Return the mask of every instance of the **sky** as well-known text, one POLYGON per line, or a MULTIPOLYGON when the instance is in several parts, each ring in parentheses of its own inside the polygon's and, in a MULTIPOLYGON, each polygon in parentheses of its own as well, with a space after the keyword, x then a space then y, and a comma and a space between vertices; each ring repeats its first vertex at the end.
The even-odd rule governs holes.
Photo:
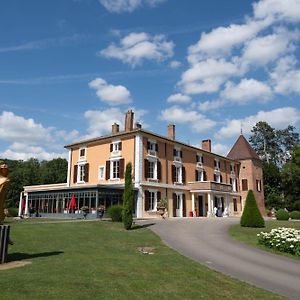
POLYGON ((129 109, 135 110, 135 119, 146 129, 166 136, 168 123, 176 124, 176 139, 194 146, 200 146, 202 139, 212 139, 212 151, 225 156, 241 132, 248 138, 253 126, 260 121, 267 121, 273 128, 280 129, 292 124, 299 133, 300 119, 299 95, 300 91, 300 0, 263 0, 257 1, 243 0, 211 1, 185 0, 55 0, 50 1, 28 0, 2 1, 0 12, 0 158, 27 160, 32 157, 42 160, 68 156, 64 145, 77 141, 110 133, 112 123, 117 122, 123 128, 125 112, 129 109))

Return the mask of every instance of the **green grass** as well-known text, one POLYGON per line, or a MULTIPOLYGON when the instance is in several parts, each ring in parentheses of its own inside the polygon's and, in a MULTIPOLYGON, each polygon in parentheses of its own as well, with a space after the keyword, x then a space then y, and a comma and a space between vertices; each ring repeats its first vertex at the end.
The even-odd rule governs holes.
POLYGON ((300 221, 282 221, 272 220, 265 222, 265 228, 257 228, 241 227, 240 224, 236 224, 230 227, 229 231, 229 235, 234 239, 241 242, 270 252, 281 255, 300 260, 300 257, 268 248, 262 245, 258 244, 257 234, 262 231, 267 232, 271 231, 271 229, 281 227, 291 227, 300 230, 300 221))
POLYGON ((220 273, 211 270, 181 255, 164 245, 159 238, 146 227, 128 231, 123 230, 123 224, 104 221, 64 223, 51 224, 46 222, 42 224, 33 224, 24 222, 11 222, 11 236, 15 243, 9 250, 9 260, 18 260, 26 258, 32 261, 31 265, 13 269, 0 271, 0 299, 137 299, 240 299, 241 294, 243 299, 282 299, 281 297, 231 278, 220 273), (137 248, 141 246, 155 247, 155 255, 145 255, 140 253, 137 248))

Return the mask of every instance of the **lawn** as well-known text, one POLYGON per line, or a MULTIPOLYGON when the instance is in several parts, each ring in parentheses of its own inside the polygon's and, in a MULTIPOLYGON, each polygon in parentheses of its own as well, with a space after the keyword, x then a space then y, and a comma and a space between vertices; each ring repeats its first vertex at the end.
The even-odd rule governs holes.
POLYGON ((300 221, 284 221, 270 220, 272 221, 267 221, 265 222, 266 226, 265 228, 254 228, 242 227, 238 224, 234 225, 230 227, 229 232, 230 236, 236 240, 261 249, 274 253, 285 256, 300 260, 300 257, 286 253, 281 252, 265 247, 262 245, 258 244, 257 234, 261 232, 261 231, 268 232, 272 230, 270 229, 281 227, 291 227, 300 230, 300 221))
POLYGON ((0 299, 118 299, 231 299, 240 299, 242 290, 243 299, 282 299, 281 297, 231 278, 207 268, 181 255, 164 245, 159 238, 147 228, 139 228, 126 232, 120 224, 106 221, 63 223, 52 224, 47 222, 40 224, 10 221, 12 238, 16 244, 9 248, 9 260, 29 259, 33 264, 13 269, 0 271, 0 299), (154 247, 154 255, 141 254, 137 249, 142 246, 154 247))

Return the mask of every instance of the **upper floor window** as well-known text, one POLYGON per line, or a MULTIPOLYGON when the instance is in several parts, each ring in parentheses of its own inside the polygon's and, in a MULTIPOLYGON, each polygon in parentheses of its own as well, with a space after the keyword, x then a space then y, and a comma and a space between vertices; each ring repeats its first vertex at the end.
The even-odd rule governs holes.
POLYGON ((106 180, 113 179, 120 179, 124 178, 124 159, 111 159, 113 160, 108 160, 106 163, 106 167, 105 171, 106 177, 105 175, 106 180))
POLYGON ((222 183, 223 180, 221 179, 223 179, 221 174, 219 173, 215 173, 214 176, 214 181, 218 183, 222 183))
POLYGON ((79 160, 83 160, 86 159, 86 147, 82 148, 80 148, 79 151, 79 160))
POLYGON ((197 170, 196 171, 196 181, 201 181, 199 182, 206 181, 206 174, 205 170, 201 169, 197 170))
POLYGON ((232 191, 236 192, 237 190, 237 180, 236 179, 231 177, 230 179, 230 183, 232 187, 232 191))
POLYGON ((215 169, 220 169, 220 161, 217 159, 214 160, 214 165, 215 169))
POLYGON ((230 169, 231 173, 234 173, 235 172, 235 168, 234 164, 230 164, 230 169))
POLYGON ((161 164, 159 160, 151 158, 147 158, 149 159, 145 159, 145 179, 149 179, 160 180, 161 178, 161 164))
POLYGON ((114 179, 119 178, 119 168, 120 162, 119 160, 115 160, 111 162, 111 179, 114 179))
POLYGON ((180 183, 182 183, 182 167, 175 167, 175 182, 180 183))
POLYGON ((74 166, 73 181, 75 183, 81 183, 88 182, 89 178, 89 164, 87 163, 80 163, 74 166))
POLYGON ((156 152, 158 151, 158 143, 157 145, 156 141, 148 140, 147 143, 147 150, 148 150, 156 152))
POLYGON ((175 183, 185 183, 185 178, 186 176, 185 171, 185 167, 180 164, 175 164, 177 165, 172 165, 172 181, 175 183))
POLYGON ((196 157, 196 162, 198 163, 202 163, 203 164, 204 163, 204 159, 202 154, 197 154, 196 157))
POLYGON ((247 179, 242 179, 242 191, 248 191, 248 183, 247 179))
POLYGON ((114 152, 121 151, 122 149, 122 142, 118 141, 116 141, 111 144, 110 145, 110 152, 114 152))
POLYGON ((98 180, 104 180, 105 178, 105 166, 99 166, 98 175, 98 180))

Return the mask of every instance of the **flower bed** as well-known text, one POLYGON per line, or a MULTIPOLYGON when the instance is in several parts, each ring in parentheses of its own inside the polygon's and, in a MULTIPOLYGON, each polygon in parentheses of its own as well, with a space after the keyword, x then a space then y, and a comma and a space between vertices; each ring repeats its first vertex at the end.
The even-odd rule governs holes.
POLYGON ((300 230, 295 230, 297 229, 291 228, 280 227, 278 228, 272 229, 269 233, 267 232, 262 232, 258 234, 257 233, 259 245, 260 244, 261 244, 269 248, 275 249, 279 251, 289 253, 295 255, 300 256, 300 230))

